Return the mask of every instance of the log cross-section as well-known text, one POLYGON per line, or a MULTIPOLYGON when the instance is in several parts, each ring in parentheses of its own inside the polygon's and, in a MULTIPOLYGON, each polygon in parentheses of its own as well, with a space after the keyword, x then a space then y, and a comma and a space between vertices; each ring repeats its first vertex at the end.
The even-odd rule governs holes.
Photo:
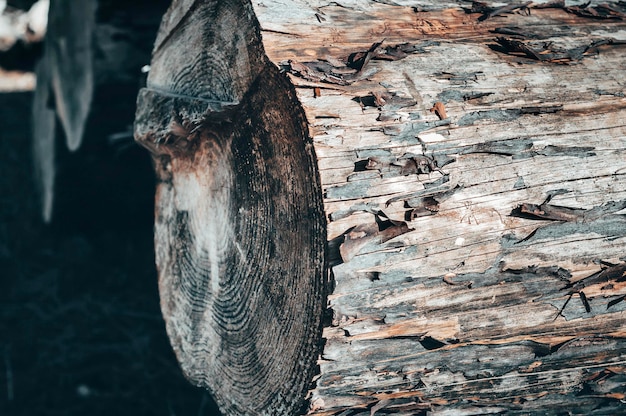
POLYGON ((294 414, 303 410, 304 399, 317 369, 325 301, 324 268, 325 225, 321 190, 314 151, 305 118, 290 82, 263 54, 258 26, 249 3, 238 1, 175 1, 165 16, 156 44, 147 87, 139 95, 135 131, 136 140, 152 152, 158 177, 155 240, 161 302, 169 336, 184 373, 193 383, 210 389, 224 414, 294 414))
POLYGON ((225 414, 290 414, 299 411, 317 415, 544 413, 623 414, 626 373, 626 180, 626 7, 623 3, 543 1, 508 4, 458 1, 266 0, 216 2, 175 0, 159 33, 148 86, 139 99, 137 139, 154 153, 158 178, 156 243, 164 314, 171 340, 187 376, 211 389, 225 414), (325 292, 332 317, 322 331, 323 349, 316 350, 325 292), (311 358, 319 351, 318 373, 311 358), (328 286, 324 287, 324 264, 328 271, 328 286))

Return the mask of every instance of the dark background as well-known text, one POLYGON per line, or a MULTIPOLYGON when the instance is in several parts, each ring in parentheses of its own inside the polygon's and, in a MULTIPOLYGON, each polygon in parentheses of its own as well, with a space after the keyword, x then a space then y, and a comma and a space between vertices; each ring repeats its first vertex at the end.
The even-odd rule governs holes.
MULTIPOLYGON (((152 241, 154 178, 148 153, 133 143, 131 135, 136 93, 143 82, 140 67, 148 63, 158 24, 170 0, 126 0, 100 0, 97 19, 113 48, 96 50, 95 58, 97 86, 83 145, 77 153, 69 153, 63 146, 63 133, 57 128, 57 190, 52 224, 42 224, 31 159, 30 116, 33 93, 0 93, 0 415, 215 415, 217 411, 208 393, 191 385, 184 379, 169 345, 160 311, 152 241), (127 139, 110 141, 111 135, 128 132, 127 139)), ((41 45, 20 45, 0 57, 0 66, 7 69, 31 70, 41 51, 41 45)), ((8 3, 26 9, 33 1, 23 0, 8 3)))

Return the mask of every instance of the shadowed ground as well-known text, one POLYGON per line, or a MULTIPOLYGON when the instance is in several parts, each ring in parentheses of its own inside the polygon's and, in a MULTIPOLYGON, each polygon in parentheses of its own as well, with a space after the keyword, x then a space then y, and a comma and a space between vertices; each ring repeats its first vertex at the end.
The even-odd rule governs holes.
POLYGON ((59 193, 54 221, 51 226, 41 225, 31 173, 29 122, 32 95, 28 93, 0 94, 0 266, 0 415, 216 415, 211 399, 205 392, 190 385, 182 376, 168 342, 160 312, 152 240, 154 180, 147 153, 128 140, 121 144, 107 144, 106 136, 124 129, 132 120, 134 103, 127 88, 113 89, 96 98, 103 106, 94 108, 85 146, 76 154, 69 155, 60 149, 59 193), (112 102, 118 104, 104 112, 103 107, 112 102))

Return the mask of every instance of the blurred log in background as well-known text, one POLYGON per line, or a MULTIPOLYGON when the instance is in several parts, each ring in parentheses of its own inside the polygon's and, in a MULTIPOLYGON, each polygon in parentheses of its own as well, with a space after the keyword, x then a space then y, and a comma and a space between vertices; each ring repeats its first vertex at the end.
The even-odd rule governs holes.
MULTIPOLYGON (((152 220, 154 179, 149 159, 143 150, 133 144, 131 134, 137 91, 144 81, 141 66, 148 64, 157 28, 169 1, 115 1, 101 0, 96 10, 93 38, 94 95, 85 130, 83 146, 74 153, 68 152, 62 128, 56 127, 57 188, 55 214, 50 225, 43 226, 31 149, 31 122, 35 66, 42 54, 43 43, 13 35, 15 42, 0 53, 0 144, 0 414, 9 416, 26 415, 163 415, 216 414, 208 394, 190 385, 181 374, 166 337, 159 307, 154 266, 152 220)), ((8 1, 6 12, 14 16, 31 8, 35 1, 8 1)))

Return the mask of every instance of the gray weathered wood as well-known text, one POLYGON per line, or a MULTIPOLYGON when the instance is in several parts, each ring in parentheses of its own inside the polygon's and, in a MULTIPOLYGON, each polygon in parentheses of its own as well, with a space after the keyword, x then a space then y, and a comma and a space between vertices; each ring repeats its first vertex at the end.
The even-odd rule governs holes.
MULTIPOLYGON (((211 388, 226 414, 289 414, 269 399, 254 403, 253 396, 267 398, 293 387, 293 404, 307 382, 291 372, 303 370, 312 377, 312 347, 321 316, 318 272, 324 259, 316 238, 328 240, 328 306, 333 319, 324 329, 319 371, 307 396, 309 414, 457 414, 557 412, 574 409, 605 414, 623 412, 626 348, 624 256, 626 192, 626 123, 625 74, 626 11, 623 3, 579 5, 539 2, 507 7, 475 2, 342 1, 336 2, 263 0, 251 2, 175 2, 164 22, 166 48, 157 40, 152 88, 197 99, 144 92, 139 101, 137 138, 154 152, 160 177, 156 242, 164 313, 178 358, 190 378, 211 388), (284 378, 263 378, 271 371, 234 374, 231 370, 260 357, 225 341, 254 331, 215 324, 226 304, 216 307, 221 292, 246 294, 230 298, 242 321, 253 322, 256 331, 269 327, 282 338, 272 346, 271 361, 284 378), (257 184, 259 195, 280 195, 281 201, 294 201, 293 210, 249 209, 245 198, 233 197, 239 188, 249 189, 268 168, 284 194, 257 184), (231 127, 248 123, 271 130, 268 141, 285 131, 298 157, 269 152, 246 131, 231 127), (311 302, 298 310, 290 301, 259 306, 257 295, 275 290, 299 303, 306 292, 314 295, 311 302), (303 284, 299 293, 287 295, 290 286, 270 273, 250 273, 281 266, 287 258, 291 264, 280 273, 303 284), (287 242, 273 254, 265 250, 267 238, 287 242), (322 196, 327 237, 316 202, 322 196), (250 163, 256 166, 238 177, 231 173, 250 163), (208 253, 221 243, 224 255, 211 258, 208 253), (254 162, 235 143, 254 150, 254 162), (305 356, 293 353, 299 344, 307 347, 305 356), (250 234, 236 234, 240 222, 250 234), (245 106, 260 97, 265 105, 245 106), (266 231, 282 224, 270 238, 266 231), (280 312, 283 323, 270 318, 280 312), (233 248, 244 243, 243 255, 233 248), (308 163, 314 153, 317 169, 308 163)), ((268 199, 268 207, 281 207, 284 202, 268 199)))

